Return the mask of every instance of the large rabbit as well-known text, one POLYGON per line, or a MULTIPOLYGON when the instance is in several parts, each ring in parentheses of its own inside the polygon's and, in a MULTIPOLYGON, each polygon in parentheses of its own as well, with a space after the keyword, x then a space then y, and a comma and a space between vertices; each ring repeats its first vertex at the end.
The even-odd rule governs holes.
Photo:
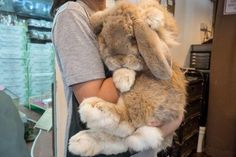
POLYGON ((172 16, 156 0, 143 0, 137 5, 122 1, 118 3, 115 7, 104 11, 95 13, 91 18, 91 22, 95 32, 97 34, 101 57, 106 65, 113 73, 113 80, 116 86, 121 92, 119 100, 117 104, 110 103, 96 97, 86 99, 80 104, 79 111, 82 121, 87 124, 88 130, 82 131, 72 137, 69 143, 69 149, 72 153, 84 156, 93 156, 99 154, 115 154, 127 151, 127 150, 142 151, 150 148, 160 150, 168 146, 171 142, 172 135, 166 138, 162 138, 162 133, 158 127, 151 127, 147 124, 158 121, 163 124, 167 123, 178 118, 179 115, 183 113, 186 101, 186 82, 183 74, 175 63, 172 63, 170 52, 170 47, 176 44, 176 40, 177 30, 175 21, 172 16))

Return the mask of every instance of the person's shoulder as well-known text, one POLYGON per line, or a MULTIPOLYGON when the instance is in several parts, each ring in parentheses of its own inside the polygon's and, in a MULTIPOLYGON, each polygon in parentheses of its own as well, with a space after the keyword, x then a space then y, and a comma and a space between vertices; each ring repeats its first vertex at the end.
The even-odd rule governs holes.
POLYGON ((67 12, 67 13, 70 12, 76 12, 78 14, 84 14, 84 10, 82 6, 81 7, 80 3, 71 1, 69 1, 67 2, 58 8, 57 13, 55 14, 59 15, 59 14, 67 12))

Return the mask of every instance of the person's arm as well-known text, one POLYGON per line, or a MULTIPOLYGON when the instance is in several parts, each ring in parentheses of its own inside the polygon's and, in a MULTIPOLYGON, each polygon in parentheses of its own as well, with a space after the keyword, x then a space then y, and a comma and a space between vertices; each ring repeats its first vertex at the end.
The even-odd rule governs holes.
POLYGON ((118 95, 111 78, 105 80, 104 66, 100 57, 97 45, 95 36, 89 26, 89 21, 86 16, 77 10, 74 9, 67 5, 67 9, 63 10, 64 11, 58 13, 57 18, 55 22, 53 34, 53 42, 56 48, 58 63, 60 63, 60 68, 64 82, 66 86, 71 87, 76 97, 79 102, 83 101, 83 99, 90 97, 95 96, 99 97, 107 101, 116 102, 118 98, 118 95))
POLYGON ((178 117, 179 118, 175 120, 168 123, 164 125, 160 126, 161 132, 162 130, 163 137, 166 137, 176 131, 181 124, 183 120, 184 116, 184 113, 183 113, 178 117))
POLYGON ((181 113, 178 118, 173 121, 169 122, 170 123, 162 124, 161 122, 154 120, 151 121, 146 125, 156 127, 160 128, 164 138, 165 137, 166 137, 176 131, 181 124, 184 118, 184 113, 181 113))
POLYGON ((112 80, 112 78, 109 78, 105 79, 99 79, 86 82, 73 85, 72 84, 73 91, 78 102, 82 102, 85 98, 92 97, 98 97, 110 102, 115 103, 117 102, 118 98, 118 92, 112 80))

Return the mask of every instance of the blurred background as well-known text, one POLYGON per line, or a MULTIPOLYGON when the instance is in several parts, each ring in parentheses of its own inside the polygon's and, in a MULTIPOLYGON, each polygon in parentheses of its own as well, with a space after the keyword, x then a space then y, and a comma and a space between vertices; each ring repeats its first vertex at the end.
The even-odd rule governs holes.
MULTIPOLYGON (((0 0, 0 119, 0 152, 1 156, 8 153, 8 157, 20 156, 20 153, 25 153, 24 157, 61 157, 65 148, 64 143, 64 137, 67 112, 67 107, 64 95, 63 84, 57 64, 55 60, 55 52, 51 40, 51 32, 53 19, 50 15, 52 0, 0 0), (22 140, 20 137, 18 145, 22 145, 22 149, 17 152, 14 148, 9 149, 6 141, 10 141, 12 137, 18 137, 22 133, 22 140), (10 151, 19 155, 9 155, 10 151)), ((236 33, 236 4, 235 0, 159 0, 161 4, 167 8, 174 16, 179 27, 179 39, 180 45, 172 50, 173 60, 181 66, 189 82, 187 89, 188 96, 185 119, 177 131, 171 147, 164 151, 158 154, 158 157, 178 157, 199 156, 226 157, 235 157, 236 122, 236 99, 235 95, 236 91, 236 57, 235 53, 236 33)), ((111 7, 115 4, 115 0, 107 0, 107 7, 111 7)), ((128 0, 135 3, 140 0, 128 0)))

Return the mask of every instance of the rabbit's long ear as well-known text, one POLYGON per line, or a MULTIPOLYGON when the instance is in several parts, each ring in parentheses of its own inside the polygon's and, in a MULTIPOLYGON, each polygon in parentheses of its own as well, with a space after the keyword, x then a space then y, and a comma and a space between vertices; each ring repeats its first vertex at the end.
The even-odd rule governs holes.
POLYGON ((103 11, 99 11, 93 14, 90 18, 90 22, 92 26, 93 30, 95 34, 99 34, 102 30, 103 26, 103 23, 109 13, 109 11, 111 10, 107 9, 103 11))
POLYGON ((172 74, 171 59, 169 49, 165 42, 160 39, 157 33, 150 28, 146 23, 139 20, 134 21, 134 30, 136 39, 138 46, 139 51, 147 65, 150 70, 155 77, 161 79, 167 79, 171 78, 172 74))

